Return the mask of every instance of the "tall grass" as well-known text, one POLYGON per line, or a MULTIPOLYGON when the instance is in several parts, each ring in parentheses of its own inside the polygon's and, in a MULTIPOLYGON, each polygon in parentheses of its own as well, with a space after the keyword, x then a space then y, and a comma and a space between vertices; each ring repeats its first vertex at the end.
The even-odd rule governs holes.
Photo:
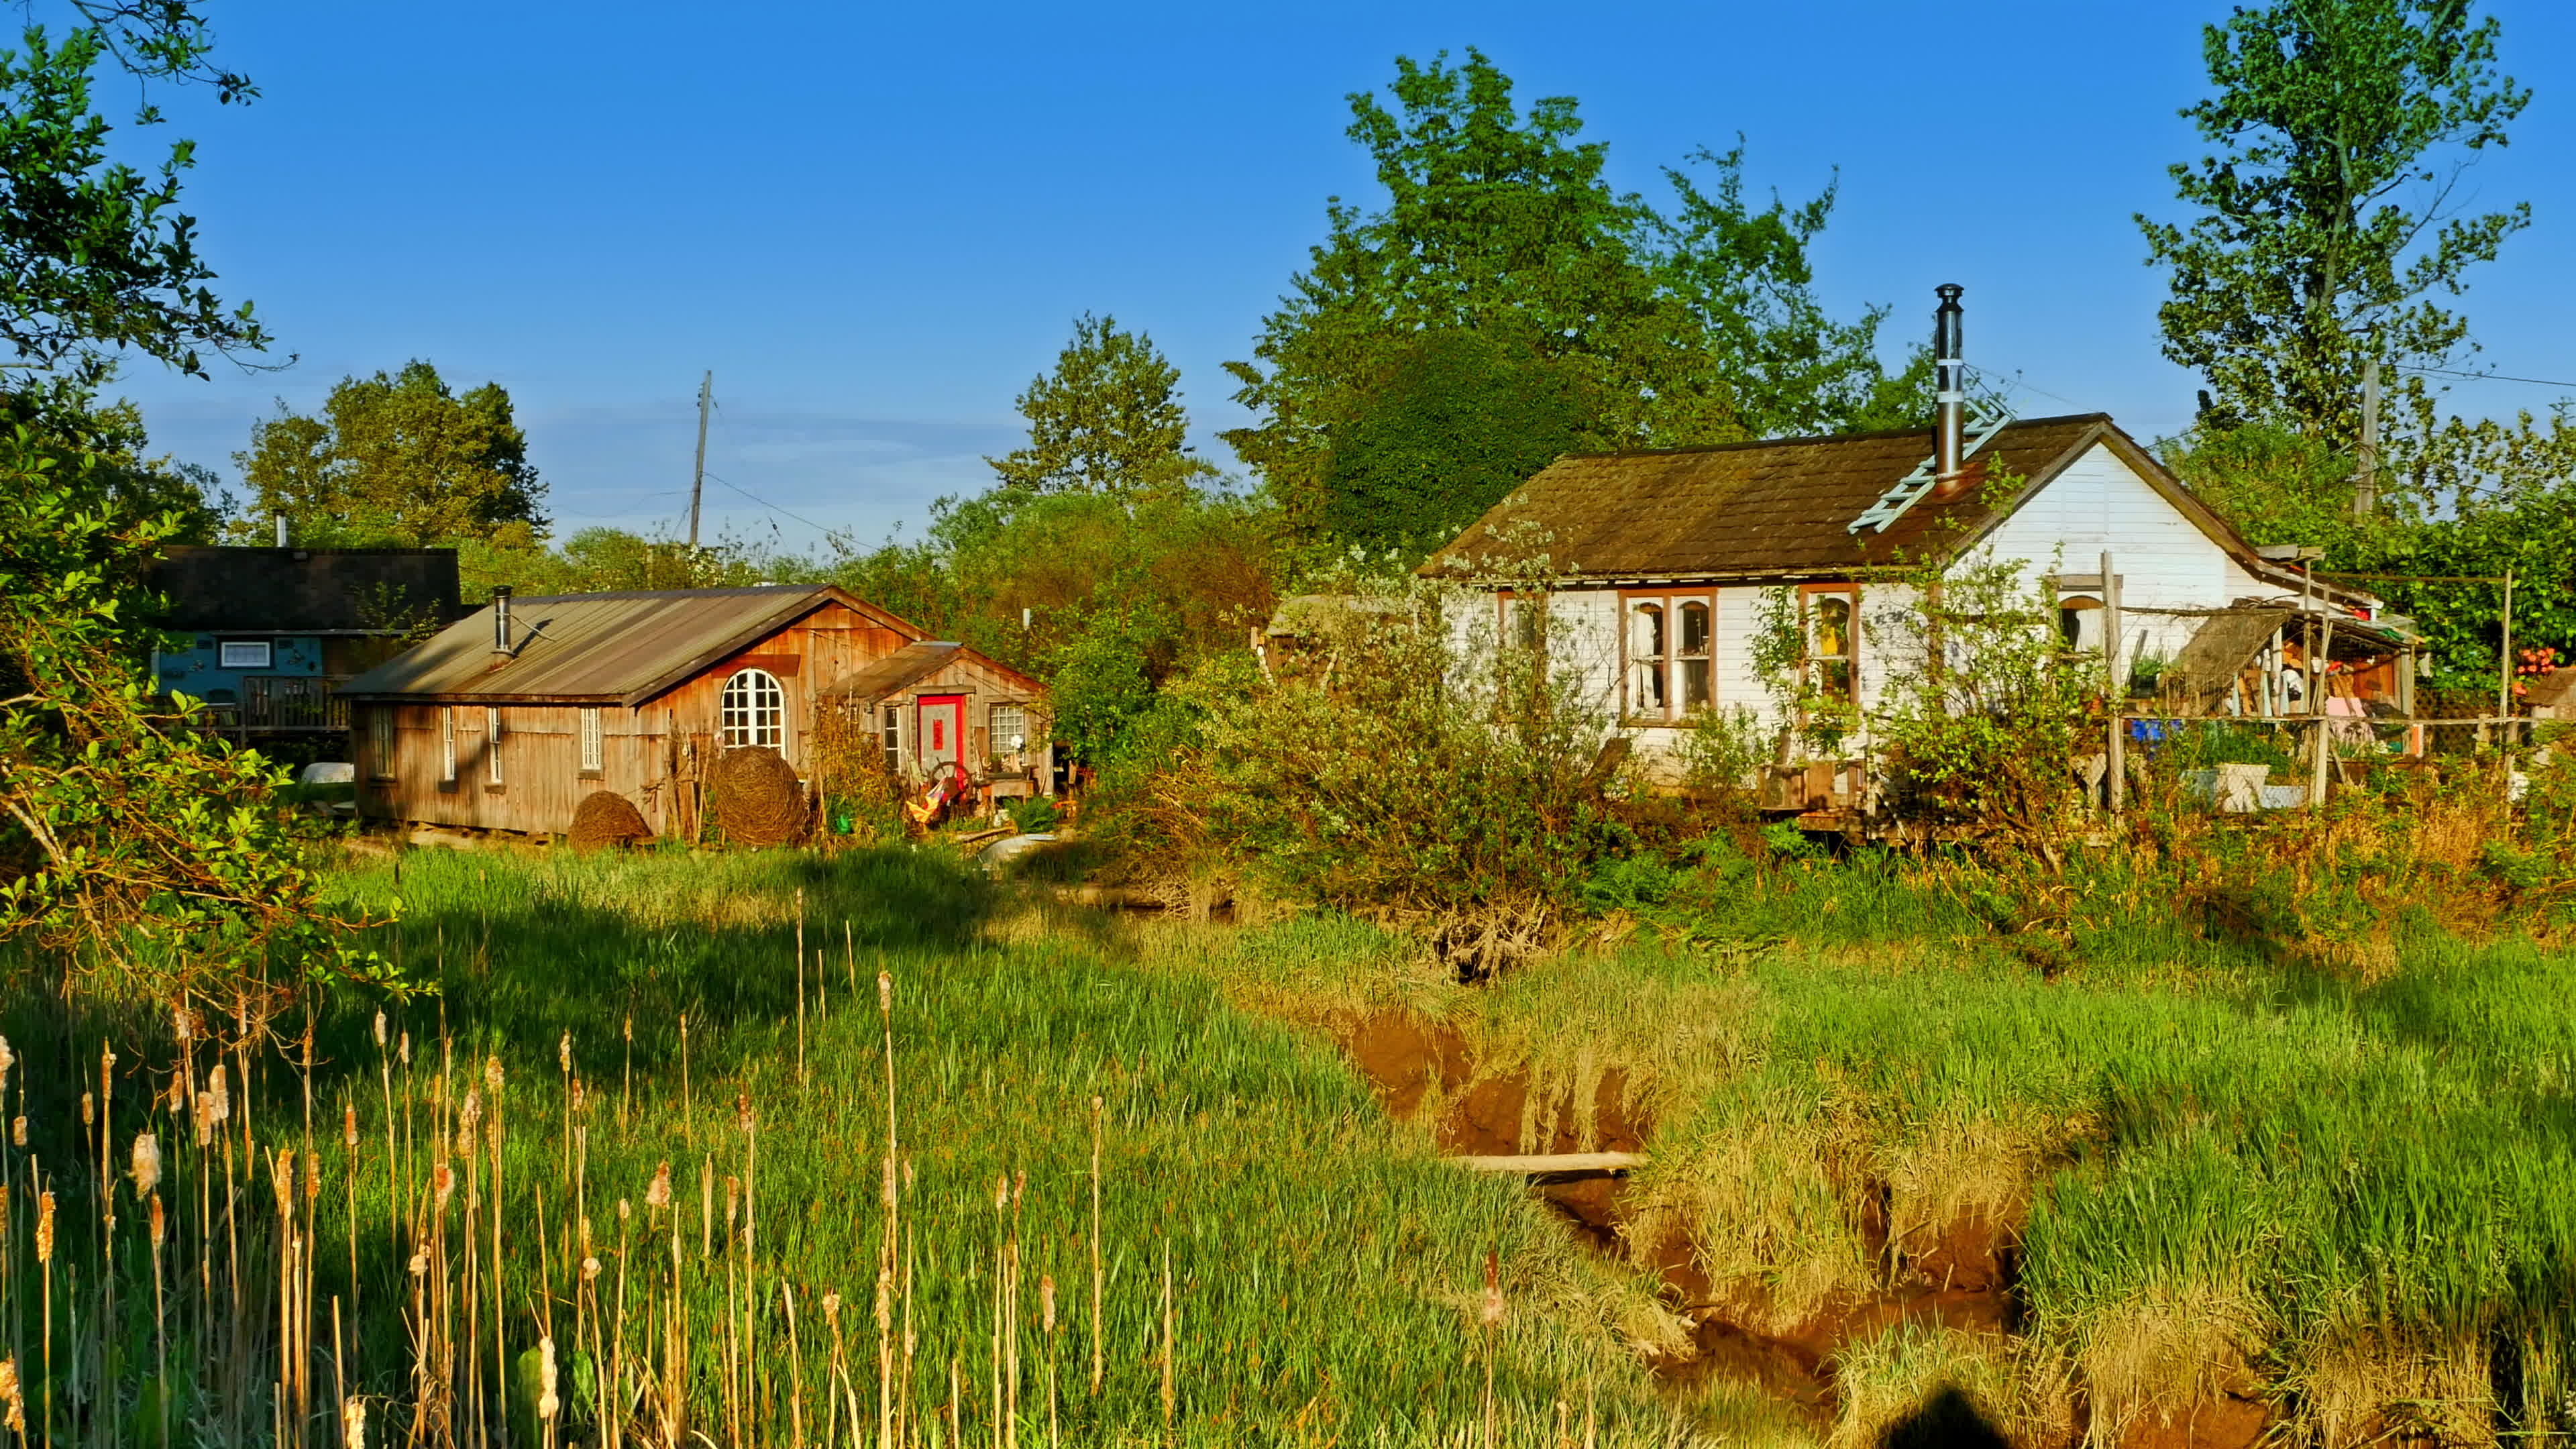
POLYGON ((1675 1443, 1692 1433, 1615 1337, 1638 1292, 1588 1260, 1514 1188, 1439 1167, 1316 1042, 1229 1009, 1209 986, 1125 967, 1067 930, 1015 945, 988 940, 991 888, 926 854, 557 860, 427 855, 341 877, 351 903, 402 909, 374 944, 440 986, 403 1004, 315 994, 307 1018, 215 1023, 18 1011, 7 1113, 27 1119, 26 1145, 1 1148, 0 1316, 28 1444, 993 1444, 1286 1441, 1675 1443))

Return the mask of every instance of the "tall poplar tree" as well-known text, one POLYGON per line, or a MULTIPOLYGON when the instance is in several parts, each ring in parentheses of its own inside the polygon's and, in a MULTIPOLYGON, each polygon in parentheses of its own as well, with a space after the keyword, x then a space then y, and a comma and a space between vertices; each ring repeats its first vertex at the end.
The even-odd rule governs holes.
POLYGON ((1217 469, 1190 453, 1177 369, 1164 358, 1147 334, 1119 329, 1114 318, 1086 315, 1075 320, 1073 337, 1061 351, 1053 371, 1035 378, 1015 402, 1028 424, 1029 444, 1000 458, 987 458, 1006 491, 1014 494, 1089 493, 1128 497, 1183 488, 1217 469))

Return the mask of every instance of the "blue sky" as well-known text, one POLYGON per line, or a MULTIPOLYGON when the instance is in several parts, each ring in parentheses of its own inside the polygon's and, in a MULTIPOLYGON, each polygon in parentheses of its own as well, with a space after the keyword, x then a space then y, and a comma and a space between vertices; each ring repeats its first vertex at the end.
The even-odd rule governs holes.
MULTIPOLYGON (((158 447, 223 471, 276 400, 310 409, 341 376, 428 358, 460 386, 496 379, 514 396, 561 532, 596 523, 669 531, 685 513, 699 374, 716 372, 707 530, 803 548, 826 526, 869 538, 919 529, 933 497, 985 486, 982 456, 1014 445, 1013 399, 1088 309, 1149 331, 1177 364, 1207 456, 1235 466, 1213 432, 1241 420, 1220 364, 1240 356, 1322 227, 1326 196, 1369 197, 1365 159, 1344 137, 1347 92, 1384 85, 1396 55, 1482 47, 1529 96, 1573 94, 1622 185, 1655 192, 1659 166, 1745 136, 1754 182, 1802 198, 1839 174, 1841 203, 1815 255, 1822 292, 1843 311, 1889 301, 1899 341, 1924 328, 1936 282, 1966 284, 1971 361, 2022 380, 2022 413, 2105 410, 2147 438, 2186 422, 2194 381, 2157 356, 2158 276, 2145 267, 2131 212, 2173 213, 2164 166, 2197 150, 2176 109, 2201 93, 2198 28, 2226 4, 1967 3, 1171 6, 708 6, 459 0, 435 6, 272 3, 218 4, 221 59, 254 75, 266 94, 246 111, 180 98, 169 130, 201 144, 188 195, 226 298, 253 298, 295 365, 248 377, 219 363, 210 383, 132 367, 119 387, 142 406, 158 447)), ((2576 8, 2503 0, 2505 69, 2538 93, 2506 149, 2471 172, 2471 205, 2532 201, 2536 221, 2475 279, 2465 304, 2498 371, 2574 377, 2576 219, 2563 204, 2576 147, 2576 8)), ((2556 390, 2480 382, 2454 394, 2467 412, 2547 406, 2556 390)))

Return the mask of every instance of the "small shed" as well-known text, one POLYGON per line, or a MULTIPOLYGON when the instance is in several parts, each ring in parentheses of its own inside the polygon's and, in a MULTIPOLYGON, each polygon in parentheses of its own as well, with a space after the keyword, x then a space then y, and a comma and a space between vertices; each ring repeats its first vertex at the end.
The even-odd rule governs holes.
POLYGON ((425 643, 343 684, 359 745, 359 813, 369 818, 552 835, 569 832, 583 800, 605 790, 631 803, 656 834, 692 833, 700 786, 725 756, 742 750, 772 752, 803 777, 814 761, 820 683, 848 676, 919 641, 919 628, 832 585, 797 585, 512 598, 507 593, 425 643))
POLYGON ((920 779, 951 763, 994 795, 1052 794, 1054 769, 1049 693, 1042 683, 958 642, 915 641, 824 686, 819 696, 880 734, 889 769, 900 778, 920 779))

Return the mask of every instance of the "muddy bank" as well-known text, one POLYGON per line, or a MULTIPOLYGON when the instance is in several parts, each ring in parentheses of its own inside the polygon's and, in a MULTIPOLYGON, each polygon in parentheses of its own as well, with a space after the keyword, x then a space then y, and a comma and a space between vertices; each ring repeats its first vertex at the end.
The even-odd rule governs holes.
MULTIPOLYGON (((1891 1240, 1885 1184, 1853 1183, 1850 1210, 1873 1255, 1886 1266, 1881 1289, 1832 1301, 1783 1329, 1757 1306, 1718 1301, 1687 1240, 1635 1241, 1623 1200, 1630 1188, 1624 1173, 1586 1172, 1533 1177, 1530 1190, 1558 1214, 1581 1242, 1657 1279, 1663 1299, 1692 1327, 1688 1353, 1648 1360, 1659 1379, 1682 1391, 1719 1379, 1758 1387, 1804 1415, 1820 1432, 1832 1426, 1841 1407, 1834 1374, 1838 1354, 1908 1323, 1983 1334, 2018 1334, 2022 1318, 2018 1279, 2021 1215, 1977 1213, 1891 1240)), ((1559 1098, 1533 1103, 1527 1073, 1480 1074, 1471 1046, 1454 1028, 1390 1012, 1331 1023, 1334 1035, 1391 1116, 1412 1120, 1434 1112, 1428 1125, 1443 1154, 1486 1156, 1651 1150, 1652 1124, 1629 1114, 1624 1071, 1604 1070, 1592 1095, 1588 1133, 1578 1129, 1578 1104, 1559 1098)), ((2268 1409, 2249 1399, 2227 1396, 2164 1422, 2136 1425, 2120 1436, 2124 1449, 2250 1449, 2275 1427, 2268 1409)), ((2074 1441, 2087 1438, 2084 1407, 2077 1404, 2074 1441)))

